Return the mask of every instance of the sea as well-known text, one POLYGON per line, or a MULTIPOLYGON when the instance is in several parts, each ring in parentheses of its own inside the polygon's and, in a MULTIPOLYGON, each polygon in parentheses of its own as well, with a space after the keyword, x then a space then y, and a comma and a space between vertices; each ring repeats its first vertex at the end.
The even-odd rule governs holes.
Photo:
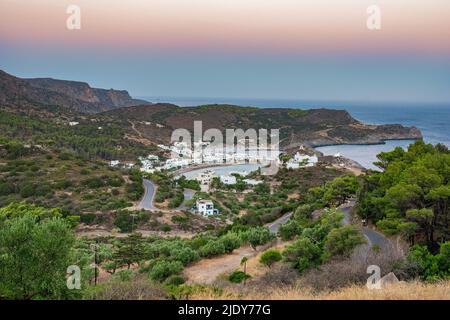
MULTIPOLYGON (((355 119, 367 124, 401 124, 407 126, 414 126, 420 129, 424 137, 425 142, 434 144, 441 143, 450 147, 450 103, 420 103, 380 102, 357 102, 353 101, 343 102, 276 99, 252 99, 230 98, 191 98, 169 97, 139 97, 155 103, 162 102, 172 103, 183 107, 217 103, 266 108, 295 108, 304 109, 323 108, 347 110, 355 119)), ((366 168, 377 169, 373 162, 377 160, 376 156, 381 152, 391 150, 398 146, 405 148, 414 141, 404 140, 391 140, 379 145, 340 145, 319 147, 315 148, 326 155, 332 155, 339 153, 343 156, 356 161, 366 168)))

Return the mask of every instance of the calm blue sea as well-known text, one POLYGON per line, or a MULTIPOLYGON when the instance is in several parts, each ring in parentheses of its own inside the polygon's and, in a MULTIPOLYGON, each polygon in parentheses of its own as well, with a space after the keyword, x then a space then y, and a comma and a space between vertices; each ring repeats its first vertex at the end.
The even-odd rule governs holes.
MULTIPOLYGON (((168 102, 183 106, 194 106, 212 103, 226 103, 244 106, 251 106, 264 108, 271 107, 302 108, 306 109, 323 107, 337 109, 345 109, 355 118, 365 123, 372 124, 401 124, 407 126, 415 126, 421 130, 425 141, 434 144, 439 143, 443 143, 450 147, 450 104, 384 103, 335 102, 325 101, 312 101, 269 99, 243 99, 221 98, 185 98, 163 97, 141 97, 152 102, 168 102)), ((407 147, 410 141, 389 141, 382 145, 359 146, 347 145, 324 147, 317 148, 325 154, 330 155, 340 152, 343 155, 358 162, 362 165, 368 168, 375 168, 372 163, 376 158, 376 154, 382 151, 387 151, 391 150, 397 146, 407 147)))

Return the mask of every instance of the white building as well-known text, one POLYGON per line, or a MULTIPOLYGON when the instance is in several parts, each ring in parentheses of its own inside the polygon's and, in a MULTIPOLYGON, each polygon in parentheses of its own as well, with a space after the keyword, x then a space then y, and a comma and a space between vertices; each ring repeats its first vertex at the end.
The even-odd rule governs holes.
POLYGON ((225 184, 226 185, 233 185, 237 183, 237 180, 235 176, 229 175, 221 175, 220 178, 221 183, 225 184))
POLYGON ((119 166, 120 162, 119 160, 112 160, 111 159, 110 164, 111 167, 115 167, 119 166))
POLYGON ((75 126, 79 124, 79 122, 74 122, 76 121, 72 122, 69 122, 69 126, 75 126))
POLYGON ((301 155, 298 151, 293 158, 286 162, 286 168, 291 169, 297 169, 303 167, 311 167, 315 165, 318 161, 318 160, 317 156, 313 155, 314 156, 305 155, 301 155))
POLYGON ((173 159, 167 159, 165 165, 164 164, 164 169, 169 169, 181 167, 185 167, 189 165, 189 160, 187 159, 180 158, 177 158, 173 159))
POLYGON ((197 176, 196 180, 199 181, 201 190, 203 192, 209 192, 210 187, 212 180, 215 175, 215 174, 213 171, 209 170, 202 172, 197 176))
POLYGON ((214 209, 214 205, 212 201, 211 200, 207 200, 199 199, 196 203, 197 212, 205 216, 209 216, 211 215, 218 214, 218 210, 216 209, 214 209))
POLYGON ((249 185, 250 185, 254 186, 262 183, 262 181, 254 179, 244 179, 243 182, 249 185))

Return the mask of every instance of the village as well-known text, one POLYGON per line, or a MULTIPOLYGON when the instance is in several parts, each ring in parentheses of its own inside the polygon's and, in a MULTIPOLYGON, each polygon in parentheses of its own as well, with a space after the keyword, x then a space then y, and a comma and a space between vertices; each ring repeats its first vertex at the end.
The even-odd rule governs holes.
MULTIPOLYGON (((307 155, 304 148, 300 148, 293 156, 281 157, 281 153, 277 150, 271 149, 260 150, 247 148, 240 146, 233 148, 214 148, 203 142, 194 143, 194 151, 182 142, 176 142, 170 146, 164 145, 157 145, 161 149, 171 153, 171 157, 167 159, 151 154, 144 157, 139 157, 138 163, 126 162, 115 160, 110 161, 110 167, 127 169, 138 168, 144 174, 150 175, 156 172, 171 172, 176 179, 183 176, 187 179, 197 181, 200 187, 200 192, 210 194, 213 182, 217 181, 222 187, 232 187, 240 183, 250 189, 264 182, 250 177, 251 172, 275 162, 276 166, 282 166, 288 169, 296 169, 316 166, 318 162, 317 155, 307 155)), ((192 207, 187 209, 192 212, 205 216, 211 216, 220 214, 219 210, 214 207, 213 201, 207 199, 197 198, 192 207)))

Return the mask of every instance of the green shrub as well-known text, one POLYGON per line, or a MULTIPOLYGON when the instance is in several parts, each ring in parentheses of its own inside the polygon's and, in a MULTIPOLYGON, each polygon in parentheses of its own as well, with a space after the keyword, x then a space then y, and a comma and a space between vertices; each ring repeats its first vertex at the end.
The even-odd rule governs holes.
POLYGON ((35 186, 29 183, 26 184, 20 187, 20 193, 21 197, 26 198, 31 197, 35 195, 35 186))
POLYGON ((322 261, 322 252, 321 248, 314 243, 308 238, 300 238, 290 245, 283 251, 283 255, 287 262, 290 262, 293 268, 297 269, 300 273, 307 269, 313 267, 320 265, 322 261))
POLYGON ((0 196, 8 195, 13 193, 15 192, 15 188, 14 184, 7 182, 0 182, 0 196))
POLYGON ((182 276, 178 275, 170 275, 164 282, 165 284, 171 286, 179 286, 185 283, 185 279, 182 276))
POLYGON ((250 229, 247 234, 247 240, 253 249, 256 250, 257 245, 258 246, 263 245, 270 241, 274 239, 275 237, 270 231, 268 228, 264 227, 256 227, 251 229, 250 229))
POLYGON ((116 213, 116 216, 114 220, 114 225, 118 228, 119 228, 121 232, 129 232, 131 231, 133 222, 130 213, 126 211, 120 211, 116 213))
POLYGON ((87 224, 92 224, 94 221, 96 217, 97 216, 93 213, 85 213, 80 215, 80 222, 87 224))
POLYGON ((230 232, 220 237, 219 240, 223 245, 225 249, 225 252, 229 253, 233 251, 235 249, 239 248, 241 244, 241 240, 239 236, 235 233, 232 233, 230 232))
POLYGON ((200 256, 205 257, 211 257, 217 255, 223 254, 227 251, 224 245, 221 241, 217 240, 210 240, 204 246, 200 248, 199 253, 200 251, 200 256))
POLYGON ((328 254, 332 256, 335 255, 341 255, 348 256, 353 250, 358 245, 366 243, 365 239, 358 228, 352 225, 347 225, 339 228, 332 229, 326 238, 324 247, 328 254))
POLYGON ((300 224, 295 220, 290 220, 285 223, 281 225, 278 231, 278 234, 282 240, 286 241, 291 240, 296 236, 300 234, 301 234, 302 230, 300 224))
POLYGON ((247 274, 242 271, 234 271, 228 276, 228 280, 233 283, 240 283, 245 280, 251 277, 247 274))
POLYGON ((273 249, 269 249, 262 254, 260 258, 260 262, 270 268, 273 264, 277 262, 282 260, 282 256, 280 252, 277 250, 273 249))
POLYGON ((159 281, 162 281, 169 277, 169 276, 180 273, 182 271, 183 267, 182 263, 178 261, 174 261, 160 260, 155 263, 151 269, 149 275, 151 279, 159 281))

